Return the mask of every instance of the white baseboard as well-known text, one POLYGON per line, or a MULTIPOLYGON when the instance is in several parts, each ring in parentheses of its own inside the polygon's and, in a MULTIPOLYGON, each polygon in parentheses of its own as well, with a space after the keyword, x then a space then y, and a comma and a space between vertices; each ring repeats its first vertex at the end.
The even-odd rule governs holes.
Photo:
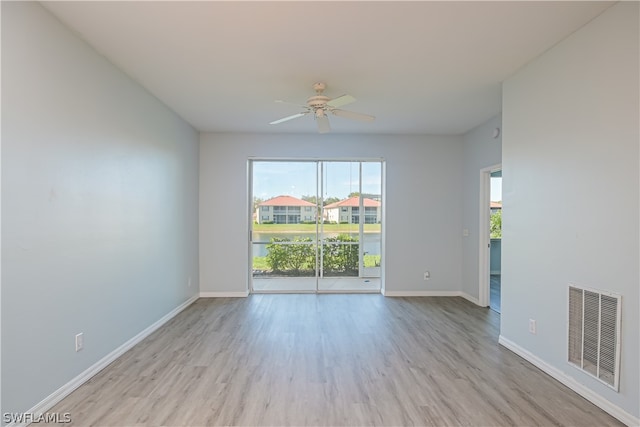
POLYGON ((206 292, 200 292, 200 298, 231 298, 244 297, 248 297, 249 293, 248 291, 234 292, 225 292, 210 291, 206 292))
MULTIPOLYGON (((104 357, 80 374, 54 392, 26 412, 35 415, 44 413, 70 394, 126 352, 158 329, 197 300, 199 296, 195 295, 174 309, 157 321, 133 337, 104 357)), ((23 423, 20 424, 12 423, 6 427, 20 427, 28 425, 23 423)))
POLYGON ((459 291, 459 296, 460 296, 471 302, 476 305, 480 306, 479 299, 471 295, 461 291, 460 293, 459 291))
POLYGON ((581 396, 630 427, 640 426, 640 419, 627 412, 623 409, 612 403, 566 374, 560 370, 547 363, 519 345, 500 335, 498 343, 534 365, 581 396))
POLYGON ((447 297, 451 297, 460 296, 460 292, 456 291, 390 291, 386 290, 384 295, 388 297, 438 297, 442 296, 447 297))
POLYGON ((475 304, 479 306, 479 300, 476 298, 464 292, 460 291, 384 291, 383 295, 387 297, 462 297, 475 304))

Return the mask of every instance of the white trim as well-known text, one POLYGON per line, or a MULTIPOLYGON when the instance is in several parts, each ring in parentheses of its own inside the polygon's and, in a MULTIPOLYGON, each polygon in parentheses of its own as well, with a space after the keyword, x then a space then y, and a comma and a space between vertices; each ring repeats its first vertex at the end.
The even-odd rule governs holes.
POLYGON ((391 291, 387 290, 384 295, 388 297, 453 297, 460 296, 460 291, 391 291))
MULTIPOLYGON (((196 301, 200 296, 195 295, 172 310, 164 316, 108 354, 93 365, 68 382, 31 408, 25 413, 37 414, 41 414, 46 412, 118 358, 143 340, 196 301)), ((27 426, 28 424, 20 423, 22 424, 9 423, 7 427, 27 426)))
POLYGON ((386 297, 461 297, 479 306, 478 299, 464 292, 460 291, 387 291, 383 290, 382 294, 386 297))
MULTIPOLYGON (((251 160, 247 160, 247 174, 246 179, 247 189, 247 207, 249 212, 246 232, 247 234, 247 269, 246 274, 247 292, 252 292, 253 290, 252 266, 253 260, 252 256, 253 246, 253 168, 254 162, 251 160)), ((208 297, 203 295, 202 291, 199 296, 204 297, 208 297)))
POLYGON ((479 302, 478 298, 475 297, 471 295, 461 291, 460 293, 459 291, 459 296, 468 300, 476 305, 481 306, 479 302))
POLYGON ((249 293, 248 291, 230 292, 225 292, 209 291, 207 292, 200 292, 199 297, 202 298, 229 298, 244 297, 248 297, 249 293))
POLYGON ((603 397, 565 373, 541 359, 532 353, 501 335, 499 337, 499 344, 531 363, 541 370, 603 410, 620 421, 629 426, 640 426, 640 418, 636 417, 603 397))
POLYGON ((306 162, 327 161, 331 162, 335 161, 342 162, 356 162, 360 161, 367 162, 372 162, 385 161, 385 157, 324 157, 326 156, 318 157, 285 157, 279 156, 275 157, 263 156, 248 156, 247 159, 251 161, 264 161, 271 162, 269 161, 306 162))

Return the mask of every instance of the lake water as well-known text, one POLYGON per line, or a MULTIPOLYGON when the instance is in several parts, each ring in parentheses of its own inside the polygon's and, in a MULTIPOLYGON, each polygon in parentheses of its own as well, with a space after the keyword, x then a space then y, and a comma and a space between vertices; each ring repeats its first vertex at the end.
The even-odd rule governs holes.
MULTIPOLYGON (((315 233, 267 233, 253 232, 253 242, 269 242, 272 237, 293 239, 295 237, 308 238, 315 239, 316 235, 315 233)), ((364 233, 363 238, 364 251, 369 255, 380 255, 381 251, 381 233, 364 233)), ((266 256, 267 254, 266 244, 257 244, 253 243, 253 256, 266 256)), ((358 233, 325 233, 324 237, 335 237, 341 234, 348 234, 353 237, 358 238, 358 233)))

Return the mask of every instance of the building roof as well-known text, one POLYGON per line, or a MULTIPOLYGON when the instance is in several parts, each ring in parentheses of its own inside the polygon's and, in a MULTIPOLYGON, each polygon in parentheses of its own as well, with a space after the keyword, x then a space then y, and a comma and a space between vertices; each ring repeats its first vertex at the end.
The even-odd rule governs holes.
MULTIPOLYGON (((358 195, 350 198, 342 200, 338 202, 332 203, 323 207, 326 209, 341 207, 358 207, 360 202, 358 195)), ((372 199, 367 198, 363 198, 363 203, 364 207, 377 207, 381 206, 381 203, 372 199)))
POLYGON ((283 195, 275 197, 259 204, 258 206, 311 206, 315 207, 316 205, 313 203, 306 201, 291 196, 283 195))
POLYGON ((490 204, 490 208, 493 209, 501 209, 502 207, 502 202, 500 201, 491 201, 490 204))

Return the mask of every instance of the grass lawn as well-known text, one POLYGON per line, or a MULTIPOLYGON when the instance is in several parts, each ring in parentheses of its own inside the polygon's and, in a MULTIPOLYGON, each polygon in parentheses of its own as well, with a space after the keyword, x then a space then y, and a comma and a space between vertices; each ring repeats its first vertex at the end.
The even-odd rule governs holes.
MULTIPOLYGON (((298 232, 312 233, 316 231, 316 224, 257 224, 253 223, 253 232, 278 233, 300 233, 298 232)), ((328 233, 356 233, 359 231, 358 224, 323 224, 323 230, 328 233)), ((364 224, 364 233, 373 233, 380 232, 381 228, 381 224, 364 224)))

